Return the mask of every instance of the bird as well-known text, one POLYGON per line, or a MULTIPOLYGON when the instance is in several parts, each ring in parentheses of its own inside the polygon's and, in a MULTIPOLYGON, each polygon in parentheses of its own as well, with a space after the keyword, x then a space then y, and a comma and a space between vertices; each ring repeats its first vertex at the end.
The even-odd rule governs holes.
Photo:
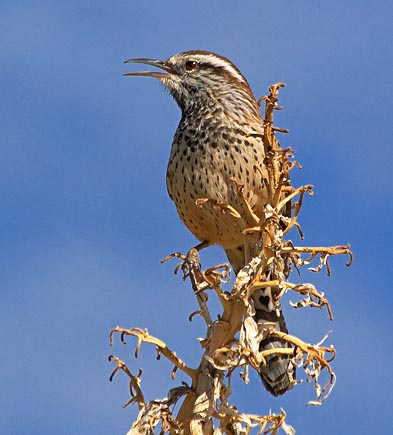
MULTIPOLYGON (((239 180, 243 186, 243 194, 256 216, 262 216, 267 199, 266 180, 263 171, 255 171, 254 166, 264 164, 265 152, 263 143, 264 127, 259 105, 246 79, 237 66, 224 56, 204 50, 192 50, 173 55, 165 60, 142 58, 127 59, 124 63, 142 64, 155 67, 153 71, 139 71, 123 74, 129 76, 152 77, 159 80, 174 98, 181 111, 181 118, 173 139, 167 168, 166 179, 168 194, 174 203, 180 218, 188 229, 204 246, 217 244, 223 248, 235 273, 239 272, 261 249, 255 237, 244 235, 243 230, 256 224, 251 222, 244 203, 241 199, 233 179, 239 180), (223 212, 223 205, 229 205, 236 213, 223 212)), ((260 366, 259 373, 266 390, 275 396, 282 395, 295 384, 295 366, 287 354, 273 353, 266 357, 267 364, 260 366)), ((273 325, 274 329, 288 333, 281 306, 272 300, 272 288, 258 288, 252 296, 254 301, 256 321, 273 325)), ((258 350, 289 348, 290 344, 281 338, 269 337, 260 342, 258 350)))

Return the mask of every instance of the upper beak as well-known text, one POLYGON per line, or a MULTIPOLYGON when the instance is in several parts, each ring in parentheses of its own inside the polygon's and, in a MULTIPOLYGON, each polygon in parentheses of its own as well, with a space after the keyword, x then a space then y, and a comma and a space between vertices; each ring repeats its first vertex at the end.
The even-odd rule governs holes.
POLYGON ((174 74, 175 72, 171 66, 165 61, 153 59, 143 58, 137 58, 131 59, 125 61, 124 63, 139 63, 154 66, 164 71, 148 71, 134 72, 123 74, 123 76, 146 76, 155 78, 160 79, 169 75, 170 74, 174 74))

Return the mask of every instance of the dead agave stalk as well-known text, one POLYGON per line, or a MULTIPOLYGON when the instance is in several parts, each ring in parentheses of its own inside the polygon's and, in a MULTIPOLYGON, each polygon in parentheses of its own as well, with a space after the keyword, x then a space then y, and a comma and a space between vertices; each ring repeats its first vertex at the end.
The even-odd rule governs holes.
MULTIPOLYGON (((184 384, 169 391, 165 399, 146 401, 140 387, 141 371, 136 375, 132 374, 125 363, 115 356, 109 356, 117 365, 110 379, 120 370, 130 378, 130 399, 124 406, 135 403, 139 406, 139 415, 129 431, 128 435, 149 435, 155 432, 186 435, 247 435, 253 427, 263 434, 276 434, 280 428, 287 434, 294 434, 294 429, 285 422, 285 412, 263 416, 243 413, 230 403, 232 374, 238 369, 244 382, 248 382, 248 372, 250 367, 258 371, 270 353, 289 353, 298 367, 303 367, 309 381, 313 381, 317 398, 309 404, 320 405, 328 397, 335 383, 335 375, 330 364, 336 355, 333 346, 323 346, 324 339, 316 345, 308 344, 296 337, 271 329, 259 329, 253 318, 254 308, 250 298, 254 290, 261 287, 270 287, 276 289, 275 299, 277 303, 286 291, 293 291, 305 297, 292 305, 297 308, 304 307, 326 307, 330 319, 334 318, 329 302, 312 284, 294 284, 288 280, 291 270, 317 262, 316 266, 309 268, 316 273, 325 267, 330 276, 329 256, 345 254, 349 256, 348 267, 353 260, 349 245, 329 247, 297 247, 284 238, 294 226, 303 240, 303 236, 298 219, 305 193, 312 195, 312 185, 307 185, 295 188, 290 184, 290 171, 295 167, 301 167, 293 159, 293 149, 281 149, 275 131, 287 133, 287 130, 273 126, 273 112, 282 108, 277 105, 278 90, 285 84, 278 83, 269 87, 269 95, 261 98, 258 103, 265 102, 265 129, 264 142, 266 159, 254 171, 261 171, 267 180, 266 185, 269 199, 264 211, 264 219, 255 215, 242 193, 242 186, 238 180, 232 179, 235 184, 248 212, 247 221, 254 224, 245 230, 245 234, 260 234, 261 250, 259 256, 252 259, 238 274, 230 292, 223 291, 222 286, 229 276, 229 267, 224 264, 201 271, 198 251, 192 248, 186 256, 179 253, 170 255, 162 261, 175 257, 182 259, 175 272, 182 268, 184 280, 189 278, 200 309, 190 315, 190 320, 197 314, 201 315, 207 326, 206 336, 200 343, 204 352, 198 368, 191 368, 185 363, 161 340, 150 335, 147 330, 136 328, 127 329, 116 327, 111 331, 110 342, 112 346, 114 334, 119 334, 123 344, 128 336, 137 338, 136 358, 142 343, 149 343, 155 346, 158 355, 162 355, 173 364, 172 379, 178 369, 190 378, 190 386, 184 384), (278 336, 293 344, 293 348, 259 351, 259 342, 270 335, 278 336), (217 320, 213 320, 209 311, 207 294, 209 290, 215 292, 222 306, 222 312, 217 320), (329 377, 325 385, 321 385, 319 379, 324 369, 329 377), (173 407, 182 397, 183 401, 177 414, 173 416, 173 407), (288 213, 288 207, 292 207, 292 214, 288 213)), ((240 214, 228 204, 216 203, 222 210, 240 218, 240 214)), ((212 200, 202 198, 197 201, 200 206, 212 200)))

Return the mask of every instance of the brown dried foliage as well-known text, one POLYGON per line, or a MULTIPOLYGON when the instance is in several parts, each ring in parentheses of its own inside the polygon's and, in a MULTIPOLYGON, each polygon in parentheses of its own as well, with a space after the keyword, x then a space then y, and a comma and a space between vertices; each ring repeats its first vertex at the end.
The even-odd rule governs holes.
MULTIPOLYGON (((252 259, 238 274, 230 292, 224 291, 222 285, 229 277, 229 267, 225 263, 202 271, 200 267, 198 249, 192 248, 186 256, 176 253, 165 258, 163 262, 175 257, 182 259, 175 272, 182 268, 184 280, 189 278, 200 308, 190 315, 190 320, 199 313, 207 325, 206 336, 200 343, 204 351, 198 368, 190 368, 161 340, 138 328, 125 329, 117 327, 111 331, 110 342, 112 346, 114 334, 119 334, 122 342, 129 336, 137 337, 136 356, 142 343, 152 343, 158 352, 173 364, 172 379, 178 369, 190 377, 191 385, 183 385, 170 390, 166 399, 146 401, 140 387, 141 370, 136 377, 129 370, 126 364, 115 356, 110 357, 117 365, 110 379, 121 369, 130 379, 130 399, 124 406, 135 403, 139 406, 139 415, 127 434, 134 435, 145 435, 157 432, 186 435, 246 435, 255 427, 259 433, 276 434, 280 428, 287 434, 294 434, 294 429, 285 422, 285 412, 263 416, 243 413, 230 403, 232 374, 238 369, 245 384, 249 381, 248 372, 250 367, 258 371, 268 354, 274 352, 289 353, 298 367, 303 367, 309 381, 313 381, 317 398, 308 404, 321 405, 329 395, 335 383, 335 375, 330 364, 335 356, 335 348, 323 346, 324 339, 318 344, 309 344, 296 337, 269 328, 259 329, 253 318, 254 310, 251 295, 256 288, 269 287, 278 289, 275 295, 276 303, 289 290, 305 297, 292 305, 297 308, 304 307, 326 307, 330 320, 334 319, 328 299, 311 284, 295 284, 288 280, 291 271, 314 262, 316 266, 308 269, 318 273, 324 266, 330 276, 329 256, 345 254, 349 256, 348 267, 353 260, 349 245, 329 247, 299 247, 284 238, 292 228, 296 228, 302 240, 303 236, 298 220, 299 214, 305 194, 312 195, 312 185, 306 185, 296 188, 291 185, 289 174, 292 169, 300 166, 293 158, 293 149, 281 149, 274 132, 288 132, 273 126, 273 112, 282 108, 277 105, 278 90, 285 84, 278 83, 269 87, 269 95, 261 98, 259 102, 265 101, 265 133, 264 140, 266 159, 255 171, 262 171, 267 178, 269 201, 265 208, 263 220, 253 212, 242 192, 242 185, 235 179, 231 180, 238 185, 238 193, 246 205, 253 226, 247 229, 245 234, 259 232, 262 248, 259 256, 252 259), (278 336, 293 344, 293 349, 278 349, 259 352, 259 341, 270 335, 278 336), (222 306, 222 312, 217 320, 213 321, 208 308, 207 290, 215 291, 222 306), (328 373, 328 382, 320 386, 319 379, 323 371, 328 373), (289 219, 284 211, 290 201, 292 205, 292 215, 289 219), (183 397, 177 416, 173 415, 173 407, 183 397)), ((235 216, 239 213, 227 204, 215 204, 226 212, 230 212, 235 216)), ((198 205, 203 206, 205 198, 198 205)))

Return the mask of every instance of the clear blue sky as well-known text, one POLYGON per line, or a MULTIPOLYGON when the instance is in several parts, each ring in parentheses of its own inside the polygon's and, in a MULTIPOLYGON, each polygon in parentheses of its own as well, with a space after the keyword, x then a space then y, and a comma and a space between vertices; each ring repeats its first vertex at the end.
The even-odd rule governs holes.
MULTIPOLYGON (((290 329, 308 341, 317 341, 329 330, 338 355, 334 365, 339 382, 325 406, 307 409, 304 404, 314 397, 311 385, 303 384, 280 400, 269 397, 255 375, 247 388, 238 383, 236 401, 241 410, 262 413, 285 407, 288 422, 302 434, 391 433, 392 389, 392 293, 391 289, 392 203, 392 4, 391 0, 273 1, 100 1, 3 1, 0 7, 0 132, 0 208, 1 329, 0 425, 2 434, 123 434, 129 429, 137 408, 120 408, 128 398, 127 379, 120 374, 112 384, 107 379, 114 366, 105 359, 112 352, 127 360, 132 371, 144 366, 143 387, 148 399, 160 398, 183 378, 171 382, 169 363, 155 360, 152 348, 143 347, 140 360, 134 361, 132 344, 108 346, 108 333, 114 325, 146 327, 169 344, 185 360, 195 366, 201 356, 196 337, 205 333, 200 318, 188 323, 187 316, 197 307, 189 286, 171 273, 175 263, 160 265, 159 260, 174 250, 185 251, 196 242, 181 224, 166 193, 165 173, 171 140, 179 119, 179 109, 156 80, 121 76, 131 68, 121 63, 131 57, 166 58, 182 50, 207 49, 232 58, 248 79, 257 97, 265 93, 269 84, 283 80, 288 87, 280 93, 285 110, 277 116, 277 124, 291 130, 282 143, 295 148, 303 169, 294 175, 294 184, 311 183, 315 185, 315 197, 306 200, 301 220, 308 245, 332 245, 350 242, 356 258, 353 267, 346 270, 343 259, 332 259, 333 277, 302 275, 304 281, 314 280, 330 299, 336 320, 330 324, 324 311, 295 311, 286 303, 284 308, 290 329)), ((203 265, 209 266, 224 259, 218 248, 203 253, 203 265)))

